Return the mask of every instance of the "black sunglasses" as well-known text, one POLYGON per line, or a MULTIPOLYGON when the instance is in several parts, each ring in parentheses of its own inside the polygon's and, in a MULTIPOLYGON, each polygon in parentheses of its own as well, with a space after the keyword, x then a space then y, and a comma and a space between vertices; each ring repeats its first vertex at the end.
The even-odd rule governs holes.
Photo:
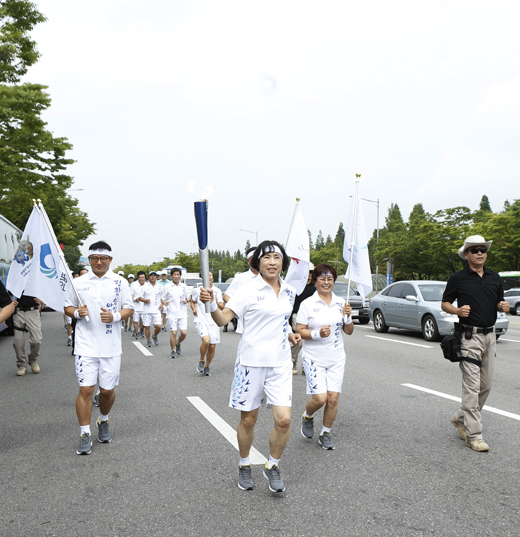
POLYGON ((475 255, 479 253, 486 254, 488 250, 486 247, 477 247, 475 248, 470 248, 467 250, 465 250, 475 255))

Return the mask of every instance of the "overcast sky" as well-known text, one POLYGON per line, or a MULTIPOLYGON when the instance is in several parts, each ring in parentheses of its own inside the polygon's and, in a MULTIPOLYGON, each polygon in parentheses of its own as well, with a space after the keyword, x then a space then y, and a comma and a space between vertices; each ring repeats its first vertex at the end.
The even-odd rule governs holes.
MULTIPOLYGON (((339 223, 347 219, 356 173, 361 173, 360 196, 380 202, 381 227, 391 202, 398 204, 406 220, 414 204, 421 202, 428 212, 464 204, 476 210, 483 193, 489 197, 493 211, 501 210, 504 201, 520 198, 520 4, 516 1, 386 1, 224 0, 120 0, 80 2, 44 0, 38 6, 49 20, 32 32, 43 57, 25 79, 48 85, 53 104, 45 117, 53 134, 67 137, 74 146, 71 156, 77 161, 69 170, 81 192, 72 192, 98 229, 85 243, 83 253, 94 240, 105 239, 113 246, 115 264, 152 262, 180 251, 197 252, 193 202, 203 196, 209 198, 209 248, 236 251, 255 238, 239 229, 258 231, 259 239, 276 239, 285 244, 297 196, 306 223, 315 238, 319 230, 334 237, 339 223)), ((363 202, 368 233, 376 226, 376 206, 363 202)))

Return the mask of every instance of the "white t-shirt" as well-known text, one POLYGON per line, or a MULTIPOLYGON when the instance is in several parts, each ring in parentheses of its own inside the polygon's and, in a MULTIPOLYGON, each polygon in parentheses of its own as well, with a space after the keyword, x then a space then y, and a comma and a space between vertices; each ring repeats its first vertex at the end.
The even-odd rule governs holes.
POLYGON ((150 299, 150 303, 144 303, 143 312, 148 314, 153 313, 159 313, 159 308, 161 304, 161 298, 162 294, 163 286, 156 282, 154 286, 150 282, 146 282, 143 287, 143 298, 150 299))
POLYGON ((103 323, 100 318, 101 308, 107 309, 113 313, 118 312, 122 309, 133 309, 133 303, 127 281, 109 269, 100 279, 90 269, 88 273, 75 279, 74 283, 81 300, 80 305, 72 288, 65 303, 65 307, 86 305, 89 313, 89 321, 83 318, 77 320, 75 332, 75 354, 80 356, 95 357, 110 357, 122 354, 121 337, 121 322, 103 323))
POLYGON ((130 286, 130 291, 133 301, 134 312, 142 312, 143 310, 144 303, 138 299, 144 295, 144 285, 146 284, 141 285, 138 281, 134 281, 130 286))
POLYGON ((169 302, 168 306, 165 306, 164 311, 169 317, 176 318, 187 318, 187 302, 183 304, 183 300, 189 301, 190 295, 188 288, 184 283, 175 284, 172 281, 163 287, 162 300, 169 302))
POLYGON ((299 309, 296 320, 297 324, 306 325, 309 330, 319 330, 323 327, 329 325, 332 333, 326 338, 321 338, 317 340, 302 340, 302 355, 323 365, 336 363, 345 359, 345 355, 343 335, 343 330, 344 320, 342 312, 346 301, 332 293, 330 307, 320 298, 317 290, 313 295, 302 302, 299 309))
MULTIPOLYGON (((241 286, 251 281, 256 275, 250 269, 246 272, 237 274, 234 278, 232 282, 224 294, 231 298, 241 286)), ((236 332, 242 334, 243 332, 243 323, 242 319, 238 318, 236 332)))
MULTIPOLYGON (((194 323, 201 323, 207 326, 217 326, 213 320, 210 313, 206 313, 205 308, 205 303, 201 302, 199 298, 200 292, 200 288, 194 288, 192 294, 192 301, 196 304, 197 310, 197 314, 194 318, 194 323)), ((215 299, 217 303, 223 303, 222 293, 220 289, 212 285, 213 294, 215 299)))
POLYGON ((280 366, 291 360, 290 344, 287 337, 291 331, 289 324, 289 318, 292 312, 296 293, 295 289, 280 278, 280 291, 277 298, 274 290, 261 276, 257 275, 240 287, 226 305, 230 309, 243 321, 243 333, 237 349, 237 363, 252 367, 275 367, 280 366))

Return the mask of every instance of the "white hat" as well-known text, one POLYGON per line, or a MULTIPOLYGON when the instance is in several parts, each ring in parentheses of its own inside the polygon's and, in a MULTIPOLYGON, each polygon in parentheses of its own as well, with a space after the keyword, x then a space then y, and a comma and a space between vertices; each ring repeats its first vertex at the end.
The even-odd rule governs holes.
POLYGON ((120 275, 124 276, 124 273, 121 269, 119 272, 118 270, 118 275, 120 275))
POLYGON ((134 274, 130 273, 128 276, 128 278, 134 278, 135 280, 135 278, 134 274))
POLYGON ((458 254, 460 258, 464 260, 465 258, 464 252, 469 248, 476 246, 485 246, 489 250, 493 240, 487 241, 483 237, 478 235, 469 236, 465 241, 464 245, 458 250, 458 254))
POLYGON ((309 272, 314 270, 315 266, 314 265, 312 262, 309 262, 309 272))

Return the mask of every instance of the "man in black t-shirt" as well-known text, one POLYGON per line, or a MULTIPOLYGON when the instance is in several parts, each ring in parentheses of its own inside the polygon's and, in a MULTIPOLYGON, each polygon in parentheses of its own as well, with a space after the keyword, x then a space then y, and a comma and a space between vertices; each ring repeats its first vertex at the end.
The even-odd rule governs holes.
POLYGON ((509 303, 504 301, 503 286, 498 274, 484 267, 492 241, 487 241, 481 236, 476 235, 468 237, 458 253, 461 258, 467 260, 469 266, 464 270, 453 274, 448 281, 442 300, 442 310, 450 314, 458 315, 459 321, 454 328, 462 335, 462 355, 479 361, 481 366, 462 360, 459 367, 462 373, 462 404, 460 410, 451 418, 451 422, 458 430, 460 438, 465 440, 466 446, 476 451, 488 451, 489 447, 482 437, 482 424, 481 411, 491 390, 496 354, 496 344, 495 325, 498 311, 509 312, 509 303), (452 304, 457 299, 457 308, 452 304))
POLYGON ((40 314, 40 305, 43 303, 38 298, 22 294, 18 301, 13 318, 14 332, 14 341, 13 345, 16 354, 18 371, 16 376, 25 376, 28 362, 33 373, 37 375, 40 371, 40 367, 37 363, 42 337, 40 314), (29 333, 30 351, 26 358, 25 343, 25 332, 29 333))

